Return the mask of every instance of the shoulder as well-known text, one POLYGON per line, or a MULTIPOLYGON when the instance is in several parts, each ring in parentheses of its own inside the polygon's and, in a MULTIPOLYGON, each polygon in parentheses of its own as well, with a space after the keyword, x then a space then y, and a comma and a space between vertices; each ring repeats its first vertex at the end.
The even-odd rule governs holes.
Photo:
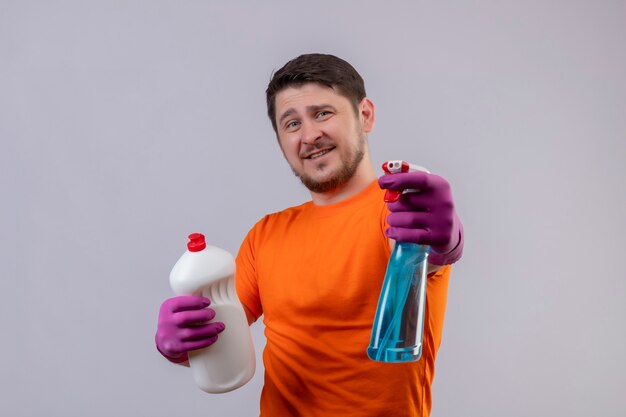
POLYGON ((269 231, 275 232, 280 229, 286 227, 290 224, 306 215, 307 208, 312 203, 308 202, 297 206, 287 208, 280 211, 267 214, 255 223, 248 235, 262 235, 269 231))

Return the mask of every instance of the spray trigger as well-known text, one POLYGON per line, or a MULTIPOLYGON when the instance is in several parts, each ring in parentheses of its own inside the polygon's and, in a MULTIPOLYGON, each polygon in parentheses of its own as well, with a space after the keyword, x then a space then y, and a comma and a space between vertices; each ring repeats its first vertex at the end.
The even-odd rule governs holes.
MULTIPOLYGON (((427 169, 418 165, 412 164, 402 160, 391 160, 383 163, 382 168, 386 175, 389 175, 399 173, 406 173, 416 171, 421 171, 429 173, 427 169)), ((388 203, 391 202, 395 202, 399 200, 402 194, 410 192, 415 192, 419 191, 414 189, 396 190, 387 189, 383 200, 388 203)))
POLYGON ((384 196, 384 201, 388 203, 391 202, 395 202, 399 200, 403 192, 401 191, 395 190, 391 190, 387 189, 384 196))

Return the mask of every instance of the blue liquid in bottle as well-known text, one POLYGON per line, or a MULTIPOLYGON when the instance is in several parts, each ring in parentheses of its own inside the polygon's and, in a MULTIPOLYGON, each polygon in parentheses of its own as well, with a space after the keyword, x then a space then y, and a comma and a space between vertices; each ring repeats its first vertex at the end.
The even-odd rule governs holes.
POLYGON ((376 361, 393 363, 417 361, 421 357, 422 349, 427 271, 427 263, 429 247, 412 243, 397 242, 390 258, 379 299, 370 342, 367 352, 369 358, 376 361))

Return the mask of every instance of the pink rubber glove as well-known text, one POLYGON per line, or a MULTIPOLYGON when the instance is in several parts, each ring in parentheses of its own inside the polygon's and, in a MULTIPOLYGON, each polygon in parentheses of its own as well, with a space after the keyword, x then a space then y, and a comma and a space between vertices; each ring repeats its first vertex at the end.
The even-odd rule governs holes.
POLYGON ((444 265, 453 263, 461 259, 463 248, 463 226, 455 211, 452 192, 449 184, 443 177, 419 171, 413 172, 384 175, 379 178, 380 188, 396 190, 415 189, 419 191, 403 194, 398 201, 387 204, 391 213, 386 220, 390 227, 386 230, 386 234, 389 238, 402 242, 410 242, 431 246, 428 262, 435 265, 444 265))
POLYGON ((155 338, 157 350, 171 362, 180 363, 188 360, 188 351, 202 348, 212 345, 218 339, 218 334, 224 330, 225 326, 223 322, 213 322, 207 323, 215 317, 215 310, 207 308, 211 303, 208 298, 197 296, 177 296, 164 301, 160 307, 157 330, 155 338))

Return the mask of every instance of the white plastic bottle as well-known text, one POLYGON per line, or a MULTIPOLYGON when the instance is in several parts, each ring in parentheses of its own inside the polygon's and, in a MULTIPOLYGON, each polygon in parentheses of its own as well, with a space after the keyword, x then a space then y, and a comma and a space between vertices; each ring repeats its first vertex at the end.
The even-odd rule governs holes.
POLYGON ((209 347, 189 352, 189 362, 193 377, 200 389, 209 393, 224 393, 240 387, 251 379, 255 371, 256 362, 252 339, 245 313, 236 293, 234 280, 235 268, 235 260, 229 252, 219 248, 206 245, 204 235, 197 233, 189 235, 188 249, 175 264, 170 274, 170 285, 175 295, 203 295, 211 300, 210 308, 216 311, 215 320, 225 323, 225 330, 219 334, 217 341, 209 347))

